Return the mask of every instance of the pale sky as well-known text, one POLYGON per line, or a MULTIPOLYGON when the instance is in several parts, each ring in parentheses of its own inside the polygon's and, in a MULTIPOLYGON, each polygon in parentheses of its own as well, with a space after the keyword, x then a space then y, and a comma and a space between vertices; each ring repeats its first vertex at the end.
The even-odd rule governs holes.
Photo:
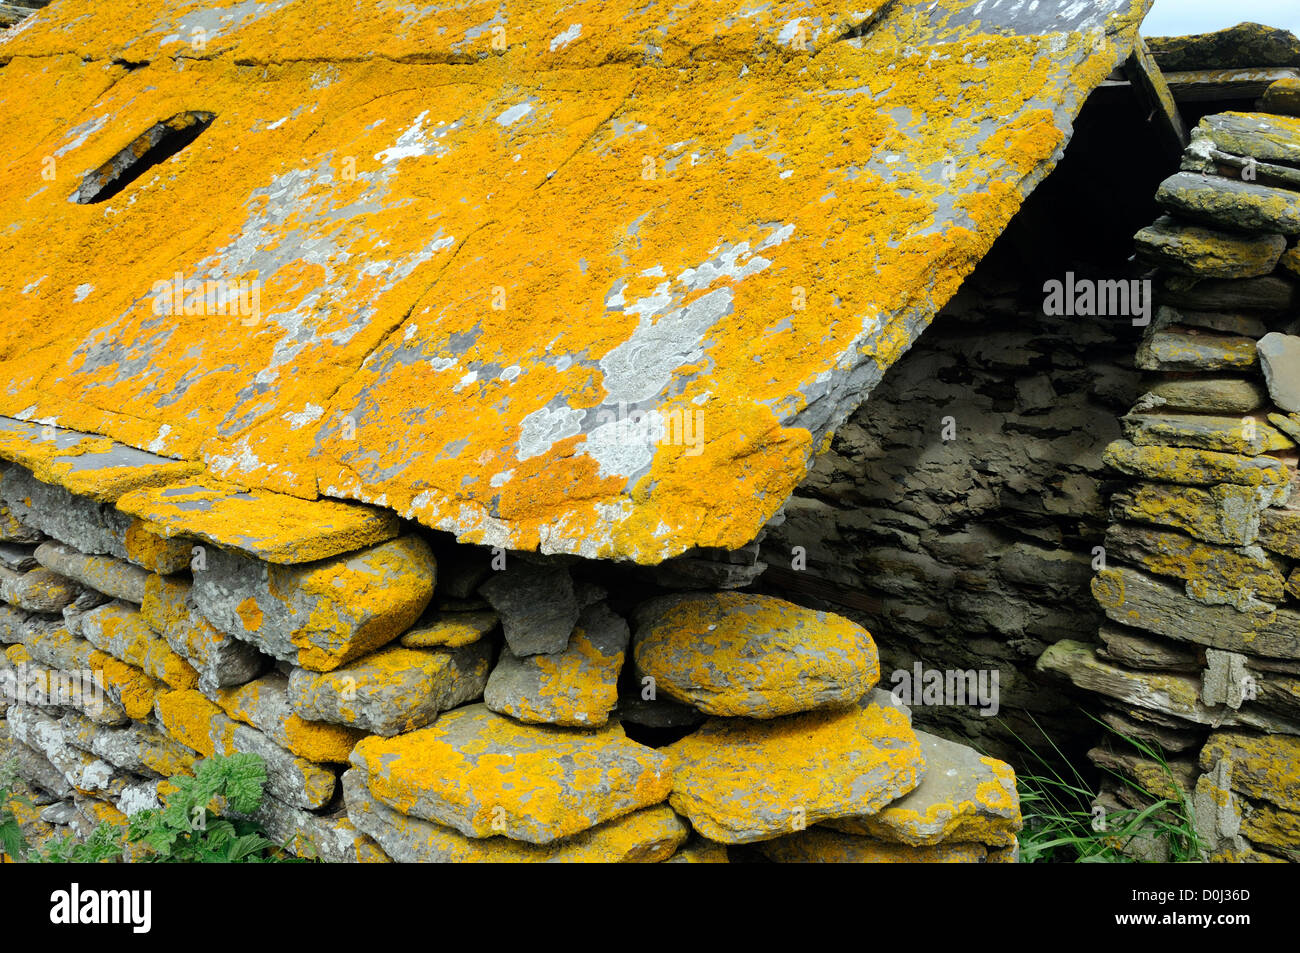
POLYGON ((1242 22, 1256 22, 1287 29, 1300 36, 1300 0, 1156 0, 1151 12, 1143 23, 1142 32, 1145 36, 1180 35, 1215 31, 1242 22))

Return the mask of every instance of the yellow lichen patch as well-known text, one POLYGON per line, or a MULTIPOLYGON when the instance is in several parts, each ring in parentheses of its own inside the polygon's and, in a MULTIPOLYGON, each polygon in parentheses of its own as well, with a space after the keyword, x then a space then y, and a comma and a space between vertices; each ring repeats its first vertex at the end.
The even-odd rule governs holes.
POLYGON ((1215 451, 1157 446, 1136 446, 1127 441, 1116 441, 1107 446, 1102 458, 1107 465, 1128 475, 1173 483, 1199 485, 1232 484, 1247 486, 1285 486, 1290 482, 1291 472, 1284 462, 1267 456, 1247 457, 1215 451))
POLYGON ((244 600, 237 606, 236 610, 246 630, 251 631, 257 631, 262 627, 263 615, 255 600, 251 597, 244 600))
POLYGON ((186 538, 169 538, 151 529, 149 523, 136 519, 129 524, 124 535, 124 546, 126 557, 132 562, 155 573, 172 573, 184 568, 189 564, 192 540, 186 538))
POLYGON ((154 706, 158 692, 166 690, 166 686, 150 677, 138 669, 102 652, 96 652, 92 659, 95 669, 102 673, 106 685, 125 713, 134 720, 146 720, 154 706))
POLYGON ((201 481, 129 493, 117 502, 118 508, 146 520, 150 526, 168 536, 181 534, 250 553, 271 563, 302 563, 332 556, 385 541, 397 535, 397 523, 390 514, 357 505, 325 501, 306 501, 279 494, 260 491, 246 492, 227 484, 201 481))
POLYGON ((874 815, 860 818, 846 818, 824 822, 837 831, 916 846, 964 842, 981 843, 989 847, 1008 847, 1014 844, 1022 823, 1014 772, 1008 764, 979 755, 972 749, 923 732, 917 732, 925 757, 926 771, 920 786, 874 815))
POLYGON ((1252 735, 1234 732, 1221 732, 1211 736, 1200 753, 1201 769, 1208 770, 1222 757, 1232 761, 1231 783, 1233 788, 1251 797, 1267 801, 1286 811, 1300 812, 1300 738, 1278 735, 1252 735))
POLYGON ((913 342, 1057 158, 1068 119, 1131 47, 1146 0, 1127 3, 1111 17, 1084 4, 1054 19, 956 0, 892 6, 862 37, 843 37, 867 12, 834 0, 776 0, 739 15, 725 0, 693 4, 351 3, 245 5, 195 50, 178 28, 200 5, 146 0, 121 13, 46 11, 4 46, 0 116, 41 115, 40 122, 0 121, 11 164, 0 172, 0 370, 0 413, 44 419, 206 467, 211 476, 312 501, 320 494, 375 503, 472 541, 654 562, 692 547, 746 544, 801 480, 815 451, 881 372, 913 342), (86 171, 104 168, 159 123, 200 107, 216 119, 179 154, 104 203, 70 202, 86 171), (183 286, 198 279, 237 283, 237 307, 213 307, 183 286), (663 438, 640 439, 623 411, 650 408, 666 426, 663 438))
POLYGON ((219 690, 215 693, 217 703, 232 718, 262 730, 293 754, 313 762, 346 763, 353 748, 365 733, 349 726, 308 721, 288 710, 282 678, 274 687, 269 687, 265 678, 241 686, 219 690), (267 697, 273 694, 277 696, 273 701, 267 697))
POLYGON ((810 610, 773 597, 730 592, 664 596, 638 607, 635 617, 637 629, 633 652, 639 674, 654 678, 658 690, 716 716, 769 718, 827 706, 841 706, 861 699, 879 680, 878 654, 872 638, 861 626, 832 613, 810 610))
POLYGON ((160 692, 156 697, 154 710, 160 725, 171 737, 205 756, 210 757, 217 753, 226 753, 232 746, 229 737, 213 739, 215 717, 221 715, 221 709, 194 690, 160 692))
POLYGON ((733 845, 773 838, 808 825, 836 818, 872 814, 920 784, 925 768, 922 751, 907 715, 879 690, 857 705, 764 720, 712 718, 694 733, 664 749, 672 758, 675 778, 670 804, 691 821, 693 827, 710 840, 733 845))
POLYGON ((628 740, 616 724, 588 732, 519 724, 480 705, 470 705, 445 714, 434 725, 392 738, 368 737, 354 748, 351 762, 366 771, 369 792, 397 811, 452 827, 473 838, 500 835, 541 845, 584 831, 606 820, 664 801, 672 784, 672 772, 666 756, 628 740))
POLYGON ((115 603, 87 612, 80 621, 81 629, 88 640, 104 651, 177 689, 193 688, 198 683, 198 675, 186 660, 172 649, 163 638, 153 631, 139 612, 121 603, 115 603))
POLYGON ((401 636, 400 645, 409 648, 427 648, 440 647, 455 648, 473 643, 496 628, 499 623, 497 613, 489 611, 444 612, 427 624, 413 629, 401 636))

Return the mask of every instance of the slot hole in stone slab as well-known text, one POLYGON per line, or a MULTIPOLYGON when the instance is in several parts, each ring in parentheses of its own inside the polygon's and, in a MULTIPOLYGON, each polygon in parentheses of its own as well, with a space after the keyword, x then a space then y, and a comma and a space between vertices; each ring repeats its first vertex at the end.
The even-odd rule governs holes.
POLYGON ((211 124, 217 116, 213 113, 204 111, 186 111, 154 124, 104 164, 86 174, 77 190, 68 200, 80 204, 96 204, 108 201, 153 167, 177 154, 198 138, 211 124))

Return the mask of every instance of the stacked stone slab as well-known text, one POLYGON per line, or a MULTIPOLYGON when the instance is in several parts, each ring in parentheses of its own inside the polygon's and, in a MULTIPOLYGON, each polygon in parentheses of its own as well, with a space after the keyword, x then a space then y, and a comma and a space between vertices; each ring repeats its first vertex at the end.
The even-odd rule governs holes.
MULTIPOLYGON (((256 820, 291 852, 328 861, 479 862, 639 861, 724 862, 736 848, 779 861, 1012 861, 1020 819, 1014 776, 1007 765, 912 728, 909 710, 880 690, 877 649, 866 631, 846 619, 749 592, 651 589, 631 607, 589 580, 582 561, 497 552, 427 540, 371 509, 255 495, 199 482, 151 486, 113 471, 114 488, 97 497, 74 494, 14 463, 0 477, 4 517, 0 620, 5 718, 0 724, 0 762, 15 762, 36 810, 18 811, 32 839, 87 835, 101 820, 120 825, 140 809, 158 806, 201 758, 238 752, 257 753, 267 766, 266 798, 256 820), (69 673, 84 671, 102 691, 61 692, 69 673)), ((602 573, 621 592, 645 592, 644 572, 602 573)), ((101 488, 82 466, 81 483, 101 488)))
POLYGON ((1137 354, 1146 392, 1122 421, 1123 437, 1106 448, 1105 461, 1129 482, 1113 498, 1103 566, 1093 578, 1092 591, 1106 615, 1098 645, 1068 640, 1048 648, 1038 665, 1101 697, 1104 720, 1117 731, 1163 749, 1170 771, 1122 745, 1104 744, 1090 753, 1097 766, 1133 782, 1109 786, 1101 801, 1108 808, 1138 807, 1154 798, 1179 798, 1191 805, 1207 858, 1222 861, 1300 860, 1300 799, 1294 769, 1300 750, 1300 499, 1296 491, 1300 401, 1300 124, 1289 86, 1265 96, 1264 106, 1281 111, 1208 115, 1194 131, 1180 171, 1162 183, 1156 198, 1166 215, 1136 235, 1137 257, 1155 267, 1161 304, 1137 354))

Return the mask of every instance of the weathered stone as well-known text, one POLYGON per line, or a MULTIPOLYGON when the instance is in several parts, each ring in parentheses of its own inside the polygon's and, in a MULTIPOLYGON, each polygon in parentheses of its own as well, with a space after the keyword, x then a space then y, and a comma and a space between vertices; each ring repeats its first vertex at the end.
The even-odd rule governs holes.
POLYGON ((1111 620, 1173 638, 1229 651, 1283 658, 1300 658, 1300 612, 1285 609, 1244 612, 1227 605, 1210 605, 1192 600, 1182 590, 1134 570, 1123 567, 1110 567, 1099 572, 1092 584, 1093 594, 1111 620))
POLYGON ((0 503, 0 541, 23 544, 31 544, 38 543, 46 537, 40 530, 26 526, 12 513, 7 504, 0 503))
POLYGON ((1232 549, 1206 544, 1179 533, 1124 524, 1110 526, 1105 539, 1107 553, 1136 563, 1152 573, 1179 578, 1185 582, 1188 595, 1206 603, 1232 605, 1243 611, 1259 607, 1257 599, 1279 602, 1283 597, 1286 565, 1256 547, 1232 549))
POLYGON ((433 724, 440 713, 481 697, 490 670, 492 647, 482 640, 460 648, 425 650, 389 646, 344 667, 322 675, 296 668, 288 680, 288 698, 294 710, 304 719, 346 725, 386 737, 433 724))
POLYGON ((256 677, 266 666, 267 659, 252 645, 220 631, 195 611, 189 582, 151 574, 146 583, 145 597, 141 605, 141 615, 152 629, 163 637, 172 650, 185 659, 198 674, 198 687, 207 694, 222 688, 246 683, 256 677))
POLYGON ((400 645, 409 648, 430 648, 439 647, 454 648, 470 644, 491 633, 500 623, 499 617, 491 610, 463 612, 441 612, 434 618, 426 623, 420 623, 400 637, 400 645))
POLYGON ((273 672, 237 688, 219 689, 211 697, 229 717, 263 731, 274 742, 293 754, 314 762, 345 763, 355 744, 364 736, 363 732, 351 727, 305 720, 292 709, 289 694, 289 678, 279 672, 273 672))
POLYGON ((910 725, 910 715, 879 689, 849 708, 819 710, 764 720, 711 718, 699 730, 665 749, 672 759, 675 774, 670 802, 702 835, 718 843, 737 844, 763 840, 833 818, 873 814, 920 784, 925 768, 922 750, 910 725))
POLYGON ((1201 664, 1197 652, 1181 644, 1151 638, 1135 630, 1122 628, 1107 623, 1100 626, 1099 635, 1106 648, 1098 650, 1098 657, 1116 662, 1129 668, 1173 672, 1200 672, 1201 664))
POLYGON ((599 726, 605 724, 618 701, 617 684, 630 638, 628 624, 601 602, 584 609, 564 651, 553 655, 536 655, 520 658, 505 647, 487 682, 483 695, 484 703, 492 710, 527 723, 544 723, 565 726, 599 726))
POLYGON ((1270 508, 1263 511, 1260 518, 1259 544, 1270 551, 1296 559, 1300 559, 1300 510, 1287 508, 1270 508))
POLYGON ((1154 332, 1144 339, 1138 350, 1135 363, 1139 369, 1154 371, 1194 371, 1247 370, 1255 367, 1258 362, 1255 340, 1247 337, 1188 332, 1179 330, 1163 330, 1154 332))
POLYGON ((1197 485, 1225 484, 1287 487, 1291 481, 1291 471, 1282 461, 1267 457, 1248 457, 1206 450, 1152 446, 1136 446, 1125 439, 1108 444, 1102 458, 1107 465, 1127 475, 1173 483, 1197 485))
POLYGON ((342 782, 349 818, 361 830, 372 836, 395 861, 406 863, 476 863, 579 862, 608 863, 657 862, 667 859, 687 837, 688 827, 667 805, 654 806, 628 813, 565 838, 542 844, 527 843, 507 837, 472 838, 446 826, 397 812, 370 793, 362 769, 355 768, 343 773, 342 782))
POLYGON ((1121 418, 1125 436, 1135 446, 1161 446, 1194 448, 1255 456, 1264 453, 1295 448, 1295 444, 1290 438, 1257 419, 1199 415, 1131 414, 1121 418))
POLYGON ((1132 782, 1143 805, 1151 803, 1149 799, 1166 799, 1178 803, 1191 800, 1198 772, 1193 758, 1168 758, 1158 761, 1132 750, 1113 750, 1109 747, 1099 746, 1089 750, 1086 755, 1091 762, 1111 775, 1118 775, 1132 782))
POLYGON ((1245 235, 1178 223, 1172 218, 1165 217, 1136 233, 1135 243, 1139 259, 1177 273, 1207 277, 1230 278, 1245 278, 1266 275, 1273 271, 1287 245, 1284 235, 1245 235))
POLYGON ((1256 315, 1234 312, 1203 311, 1186 308, 1176 308, 1161 304, 1152 323, 1150 333, 1169 329, 1184 328, 1202 329, 1223 334, 1257 339, 1267 333, 1269 327, 1262 318, 1256 315))
POLYGON ((1276 80, 1269 86, 1261 100, 1260 107, 1264 112, 1292 116, 1300 116, 1300 78, 1291 77, 1276 80))
POLYGON ((148 626, 140 612, 128 604, 117 602, 87 612, 67 616, 67 623, 70 630, 86 639, 97 648, 161 681, 174 688, 187 689, 197 685, 197 674, 191 666, 148 626))
POLYGON ((917 730, 926 768, 920 785, 872 816, 841 818, 825 822, 825 826, 843 832, 914 846, 931 846, 943 843, 975 842, 994 847, 1012 846, 1022 825, 1015 775, 1009 764, 980 755, 975 749, 917 730))
POLYGON ((331 671, 398 638, 421 615, 433 595, 435 569, 433 557, 424 541, 409 535, 347 556, 301 565, 266 564, 213 547, 206 555, 206 569, 196 571, 192 598, 199 613, 220 630, 251 643, 276 658, 315 671, 331 671))
POLYGON ((569 572, 564 566, 544 565, 516 560, 504 571, 495 574, 478 589, 497 612, 502 620, 505 641, 516 656, 558 653, 564 649, 578 619, 580 609, 569 572))
MULTIPOLYGON (((1189 287, 1167 285, 1160 293, 1161 303, 1178 308, 1212 312, 1232 312, 1243 311, 1275 314, 1281 316, 1293 311, 1300 301, 1297 284, 1283 277, 1273 275, 1246 279, 1206 279, 1197 281, 1189 287)), ((1176 276, 1169 281, 1187 282, 1187 279, 1176 276)), ((1300 195, 1285 193, 1293 196, 1295 201, 1300 202, 1300 195)))
POLYGON ((135 519, 127 523, 122 542, 126 559, 152 573, 168 574, 180 572, 189 568, 195 541, 188 537, 169 538, 156 533, 143 520, 135 519))
POLYGON ((146 724, 135 723, 119 728, 112 728, 99 725, 78 714, 66 712, 59 722, 67 742, 121 769, 149 777, 170 777, 174 775, 192 773, 197 760, 192 750, 146 724))
POLYGON ((152 709, 154 697, 161 684, 139 670, 98 649, 84 638, 71 632, 64 624, 51 622, 37 625, 24 641, 32 656, 44 664, 67 673, 94 672, 107 697, 107 701, 93 696, 87 704, 72 705, 98 723, 115 724, 125 720, 146 718, 152 709))
POLYGON ((70 797, 73 789, 61 770, 54 765, 44 754, 21 742, 10 738, 11 733, 6 725, 4 739, 0 739, 0 763, 7 764, 12 760, 15 764, 16 772, 20 778, 58 798, 70 797))
POLYGON ((357 744, 350 761, 366 774, 365 783, 375 797, 405 814, 452 827, 468 837, 489 837, 496 834, 541 845, 578 833, 619 816, 664 801, 673 785, 672 765, 666 755, 628 740, 617 724, 589 732, 519 724, 476 703, 448 713, 431 726, 390 739, 370 737, 357 744))
POLYGON ((1294 277, 1300 278, 1300 246, 1296 246, 1284 253, 1280 260, 1280 268, 1289 274, 1294 277))
POLYGON ((220 708, 193 690, 161 692, 155 700, 155 715, 161 727, 174 739, 207 757, 243 752, 259 755, 263 760, 267 774, 267 789, 272 795, 293 807, 309 810, 319 809, 329 802, 335 791, 336 778, 333 772, 286 751, 262 732, 228 718, 220 708))
POLYGON ((1254 799, 1266 801, 1285 811, 1300 812, 1300 774, 1295 769, 1300 763, 1300 739, 1292 735, 1254 735, 1236 732, 1217 732, 1209 738, 1200 755, 1200 766, 1208 772, 1216 763, 1226 760, 1231 762, 1231 788, 1254 799))
POLYGON ((1300 725, 1247 708, 1237 711, 1209 708, 1201 704, 1199 679, 1182 675, 1151 672, 1133 672, 1104 662, 1098 658, 1092 646, 1070 640, 1064 640, 1047 648, 1036 662, 1040 670, 1063 675, 1080 688, 1114 698, 1139 708, 1162 713, 1185 722, 1210 726, 1224 724, 1266 728, 1270 730, 1298 730, 1300 725))
POLYGON ((1292 166, 1300 165, 1300 119, 1264 113, 1220 112, 1203 117, 1197 127, 1198 138, 1208 138, 1220 150, 1234 155, 1253 158, 1262 162, 1274 162, 1292 166))
POLYGON ((9 467, 0 478, 0 497, 14 516, 23 523, 86 554, 108 554, 121 558, 128 558, 124 541, 131 519, 113 506, 75 495, 62 487, 43 483, 22 467, 9 467))
POLYGON ((912 846, 904 843, 890 842, 823 829, 813 828, 764 841, 755 848, 768 860, 777 863, 981 863, 987 860, 988 848, 978 843, 947 843, 935 846, 912 846))
POLYGON ((1247 182, 1190 172, 1178 172, 1164 181, 1157 191, 1156 201, 1167 210, 1195 221, 1229 229, 1290 235, 1300 234, 1300 197, 1289 191, 1247 182))
POLYGON ((127 776, 107 762, 69 744, 58 721, 29 706, 11 706, 6 713, 8 728, 13 738, 42 754, 53 766, 61 772, 71 787, 81 792, 100 792, 112 795, 118 794, 127 782, 127 776))
POLYGON ((1270 395, 1277 406, 1288 412, 1300 412, 1300 337, 1273 332, 1264 337, 1256 344, 1261 366, 1270 395))
POLYGON ((46 542, 37 547, 35 554, 38 561, 48 569, 110 596, 139 605, 143 601, 145 584, 150 574, 139 567, 113 557, 86 555, 62 543, 46 542))
POLYGON ((1148 37, 1146 41, 1154 59, 1162 71, 1222 69, 1256 69, 1262 67, 1300 67, 1300 41, 1288 30, 1250 22, 1244 22, 1221 30, 1184 36, 1148 37))
POLYGON ((20 573, 0 567, 0 597, 12 605, 24 610, 45 613, 56 613, 72 603, 80 590, 73 580, 43 567, 20 573))
POLYGON ((636 629, 633 649, 638 675, 653 677, 657 690, 713 715, 767 718, 858 701, 877 683, 880 674, 877 650, 869 634, 857 624, 829 613, 806 609, 773 597, 746 593, 667 595, 638 606, 634 618, 636 629))
POLYGON ((1117 493, 1112 497, 1111 520, 1151 523, 1180 529, 1205 542, 1239 546, 1253 544, 1259 535, 1262 512, 1285 499, 1287 488, 1274 486, 1242 486, 1227 484, 1212 486, 1205 489, 1167 484, 1139 483, 1117 493))
MULTIPOLYGON (((370 837, 356 828, 345 813, 318 815, 291 806, 270 795, 264 795, 258 810, 249 817, 257 822, 267 837, 277 843, 286 845, 295 856, 327 863, 359 863, 388 862, 388 857, 370 837)), ((243 816, 228 809, 232 816, 243 816)))
POLYGON ((1247 687, 1253 676, 1247 670, 1247 657, 1238 653, 1226 652, 1208 647, 1205 651, 1206 666, 1202 674, 1201 702, 1208 706, 1226 705, 1234 709, 1239 709, 1248 696, 1253 697, 1254 691, 1247 687))
POLYGON ((1169 728, 1131 717, 1123 712, 1108 708, 1101 711, 1099 716, 1104 723, 1121 735, 1151 744, 1159 745, 1164 751, 1178 753, 1194 747, 1199 748, 1203 740, 1200 732, 1189 728, 1185 729, 1169 728))
POLYGON ((328 500, 308 500, 259 490, 245 491, 233 485, 202 479, 189 482, 144 489, 124 495, 116 503, 121 511, 144 519, 152 529, 165 536, 191 537, 238 551, 272 564, 300 564, 335 557, 391 540, 400 530, 394 513, 359 505, 328 500))

